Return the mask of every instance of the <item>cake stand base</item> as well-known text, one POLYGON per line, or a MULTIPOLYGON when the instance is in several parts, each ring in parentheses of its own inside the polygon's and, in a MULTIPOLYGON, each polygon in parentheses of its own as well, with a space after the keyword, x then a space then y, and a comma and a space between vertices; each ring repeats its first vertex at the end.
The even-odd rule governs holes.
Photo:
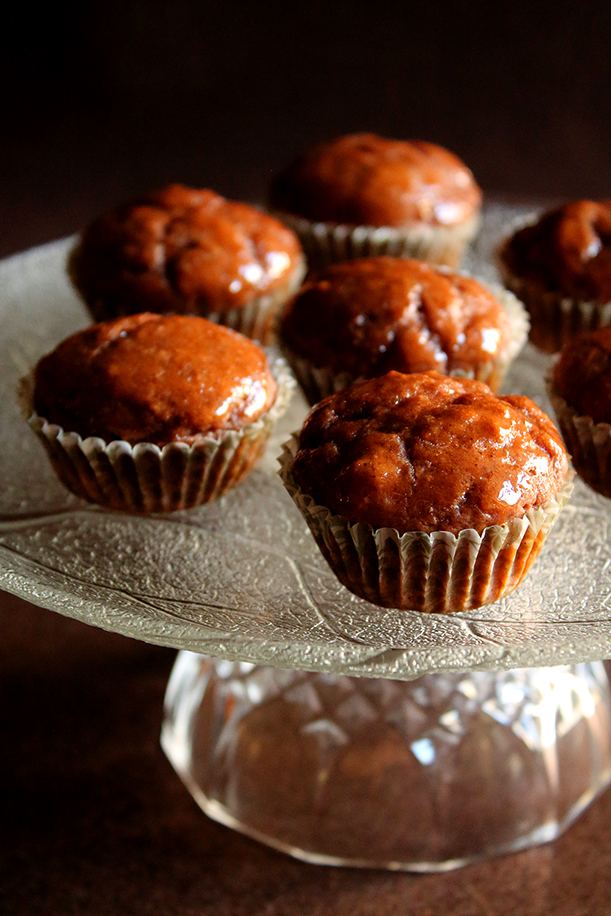
POLYGON ((279 669, 213 659, 183 651, 178 656, 167 688, 161 745, 200 807, 212 818, 294 856, 314 863, 422 871, 445 871, 484 858, 546 842, 558 836, 611 779, 611 705, 608 679, 602 663, 509 671, 430 674, 413 681, 361 678, 279 669))

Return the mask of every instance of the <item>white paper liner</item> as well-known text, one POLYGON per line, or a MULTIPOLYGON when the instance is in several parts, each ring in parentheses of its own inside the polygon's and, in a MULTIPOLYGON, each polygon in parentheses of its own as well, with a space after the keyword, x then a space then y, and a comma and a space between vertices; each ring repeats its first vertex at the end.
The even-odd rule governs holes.
POLYGON ((595 423, 591 417, 582 415, 563 398, 553 378, 553 367, 546 376, 546 385, 549 397, 555 412, 566 447, 571 456, 574 467, 581 478, 593 489, 605 496, 611 498, 611 423, 595 423))
POLYGON ((298 447, 299 434, 295 433, 283 447, 279 473, 287 490, 303 515, 324 557, 343 585, 360 597, 382 607, 429 613, 444 613, 470 610, 499 600, 518 586, 541 550, 544 541, 560 511, 566 503, 573 489, 573 472, 570 468, 560 489, 553 500, 503 525, 489 526, 480 535, 473 529, 464 529, 457 536, 444 530, 429 534, 418 531, 401 534, 394 528, 373 529, 370 525, 352 522, 319 505, 297 485, 292 475, 292 466, 298 447))
MULTIPOLYGON (((275 341, 276 317, 284 302, 295 293, 303 281, 307 268, 306 258, 300 255, 295 267, 284 286, 271 292, 255 297, 243 305, 229 309, 213 311, 195 310, 187 314, 197 314, 212 322, 235 330, 265 346, 272 345, 275 341)), ((132 314, 134 310, 125 310, 108 303, 101 298, 93 302, 85 302, 96 323, 132 314)), ((83 295, 73 279, 72 260, 78 248, 78 243, 68 255, 67 264, 67 272, 76 290, 83 299, 83 295)), ((146 311, 146 304, 143 300, 141 311, 146 311)))
POLYGON ((496 263, 504 284, 523 302, 529 313, 531 320, 530 339, 540 349, 549 353, 556 353, 570 340, 578 334, 611 324, 611 302, 604 303, 581 300, 548 290, 534 281, 517 276, 507 264, 503 255, 511 235, 498 248, 496 254, 496 263))
MULTIPOLYGON (((473 379, 487 383, 494 391, 498 391, 511 364, 525 344, 528 338, 530 323, 528 314, 521 303, 514 294, 497 284, 485 282, 475 278, 493 294, 503 307, 509 319, 512 333, 511 338, 503 351, 499 353, 495 359, 479 364, 471 369, 452 369, 446 373, 451 376, 473 379)), ((330 368, 313 365, 310 360, 297 354, 281 341, 283 351, 310 405, 314 405, 328 395, 344 389, 366 377, 345 371, 337 372, 330 368)), ((464 276, 470 276, 465 272, 460 272, 464 276)))
POLYGON ((449 227, 415 222, 400 228, 394 227, 354 226, 312 221, 283 211, 274 211, 273 215, 294 231, 299 238, 306 255, 310 269, 318 269, 336 262, 383 255, 404 258, 414 258, 434 264, 455 267, 459 264, 465 249, 477 233, 480 223, 479 214, 475 215, 463 224, 449 227))
POLYGON ((144 514, 189 509, 218 499, 226 492, 240 483, 253 468, 263 453, 274 425, 287 409, 295 387, 295 382, 284 360, 278 357, 269 357, 270 367, 278 386, 276 401, 265 415, 237 431, 227 430, 215 435, 202 435, 196 443, 174 442, 162 447, 144 442, 134 445, 122 440, 106 441, 97 437, 83 438, 75 432, 67 432, 35 413, 33 409, 33 376, 21 379, 19 390, 19 402, 25 419, 42 442, 59 478, 67 488, 80 497, 109 509, 144 514))

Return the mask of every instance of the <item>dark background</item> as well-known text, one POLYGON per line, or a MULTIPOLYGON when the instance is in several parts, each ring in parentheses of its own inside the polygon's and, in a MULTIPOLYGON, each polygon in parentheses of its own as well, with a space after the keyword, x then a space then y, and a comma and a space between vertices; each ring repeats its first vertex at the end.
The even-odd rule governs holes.
POLYGON ((45 5, 34 13, 28 4, 12 12, 14 27, 5 27, 0 69, 3 91, 0 167, 3 188, 0 218, 0 256, 76 231, 99 212, 142 190, 171 181, 210 187, 236 200, 263 201, 270 174, 307 144, 343 133, 368 130, 392 137, 427 139, 449 147, 468 163, 488 196, 542 200, 611 196, 611 4, 586 2, 435 2, 332 0, 209 3, 204 0, 95 0, 89 3, 45 5))

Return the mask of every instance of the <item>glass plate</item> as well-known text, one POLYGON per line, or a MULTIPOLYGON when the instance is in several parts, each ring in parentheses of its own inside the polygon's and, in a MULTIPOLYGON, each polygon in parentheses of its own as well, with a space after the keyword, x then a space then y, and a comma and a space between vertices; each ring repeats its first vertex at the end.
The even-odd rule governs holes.
MULTIPOLYGON (((19 414, 15 393, 18 379, 29 371, 38 358, 68 334, 89 324, 88 313, 70 288, 64 262, 72 241, 67 239, 13 257, 0 264, 1 372, 0 525, 0 586, 36 604, 100 627, 150 642, 258 664, 368 676, 409 679, 431 672, 472 669, 509 669, 597 660, 611 655, 611 504, 579 482, 528 577, 510 597, 480 610, 451 615, 431 616, 376 608, 345 590, 327 567, 301 517, 278 479, 276 459, 287 433, 299 427, 307 408, 299 396, 277 429, 262 464, 244 484, 217 503, 187 512, 141 518, 108 512, 86 504, 67 493, 55 477, 42 448, 19 414)), ((487 207, 482 233, 466 268, 481 277, 495 279, 490 252, 512 222, 525 214, 524 209, 495 205, 487 207)), ((548 358, 528 345, 503 386, 506 392, 525 393, 550 412, 542 381, 548 358)))

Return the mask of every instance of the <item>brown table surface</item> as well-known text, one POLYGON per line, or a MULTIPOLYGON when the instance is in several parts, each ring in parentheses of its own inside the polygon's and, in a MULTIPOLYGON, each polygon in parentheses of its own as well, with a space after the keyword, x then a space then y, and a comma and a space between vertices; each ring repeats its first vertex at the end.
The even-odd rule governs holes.
POLYGON ((575 916, 610 913, 611 790, 599 797, 561 838, 550 844, 444 874, 418 875, 314 866, 295 861, 208 819, 195 804, 165 758, 159 743, 163 694, 176 652, 103 632, 0 592, 1 753, 0 758, 0 914, 83 916, 187 914, 291 916, 301 914, 492 916, 575 916))

